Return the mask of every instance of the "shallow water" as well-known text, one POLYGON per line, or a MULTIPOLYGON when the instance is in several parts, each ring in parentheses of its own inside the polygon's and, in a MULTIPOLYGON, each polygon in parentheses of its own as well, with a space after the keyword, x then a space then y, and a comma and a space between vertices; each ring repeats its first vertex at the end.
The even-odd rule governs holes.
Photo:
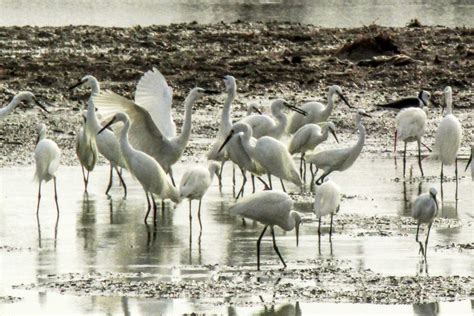
MULTIPOLYGON (((202 212, 203 229, 201 237, 194 207, 191 234, 188 215, 188 202, 182 202, 173 210, 167 206, 164 212, 159 210, 156 231, 142 224, 146 206, 145 197, 139 184, 126 174, 129 192, 127 199, 123 201, 121 187, 113 186, 111 200, 103 194, 108 178, 108 167, 102 166, 92 173, 88 199, 82 192, 82 179, 79 167, 61 167, 58 178, 59 199, 61 214, 57 223, 51 184, 44 185, 39 231, 35 214, 37 187, 32 180, 33 167, 5 168, 0 170, 0 246, 15 247, 9 251, 0 248, 1 283, 0 296, 11 295, 25 298, 20 302, 0 305, 0 313, 36 311, 44 314, 69 310, 79 313, 130 312, 145 313, 159 310, 170 314, 206 311, 233 314, 266 314, 263 305, 249 308, 201 305, 198 301, 168 300, 110 297, 80 297, 49 292, 41 292, 11 289, 12 285, 23 283, 37 283, 40 275, 76 272, 146 272, 161 280, 197 279, 209 277, 209 270, 199 265, 241 265, 253 267, 256 261, 255 241, 263 226, 249 222, 244 227, 241 220, 229 214, 226 209, 233 203, 231 179, 231 166, 227 165, 225 171, 224 186, 220 194, 216 180, 203 201, 202 212)), ((414 275, 418 273, 418 253, 414 237, 415 229, 403 230, 390 237, 359 235, 364 229, 341 230, 335 217, 335 233, 331 245, 327 238, 328 221, 324 225, 321 247, 318 252, 315 222, 302 225, 300 246, 295 248, 294 232, 286 233, 277 230, 277 242, 289 266, 296 266, 296 259, 327 258, 346 259, 357 268, 393 275, 414 275)), ((438 162, 424 161, 425 172, 429 177, 422 181, 398 181, 401 171, 401 160, 395 170, 393 159, 366 158, 358 160, 354 166, 343 174, 334 174, 333 179, 340 184, 345 197, 341 206, 341 214, 405 216, 409 213, 409 200, 420 191, 425 191, 433 185, 439 189, 439 179, 431 177, 439 172, 438 162)), ((473 182, 461 173, 457 203, 455 203, 455 183, 451 181, 443 185, 443 216, 460 219, 462 227, 440 228, 433 225, 428 256, 430 275, 474 275, 474 257, 467 251, 461 252, 455 249, 435 250, 435 245, 473 242, 473 182)), ((407 313, 419 310, 419 306, 398 306, 303 303, 298 305, 303 313, 323 312, 366 311, 377 313, 407 313)), ((471 313, 471 302, 440 303, 437 307, 445 316, 457 312, 471 313)), ((275 269, 279 268, 268 235, 262 246, 262 262, 269 262, 275 269)), ((296 306, 275 305, 273 310, 283 309, 282 315, 294 315, 296 306)), ((305 218, 310 219, 311 203, 297 203, 298 209, 305 212, 305 218)), ((176 179, 180 179, 182 173, 190 164, 186 163, 175 168, 176 179)), ((409 168, 413 164, 413 172, 417 175, 416 158, 409 158, 409 168)), ((288 186, 291 192, 299 192, 299 188, 288 186)), ((450 177, 453 171, 449 167, 446 171, 450 177)))
POLYGON ((74 25, 126 26, 177 23, 196 21, 200 23, 230 22, 238 20, 249 21, 288 21, 306 23, 327 27, 353 27, 367 25, 373 23, 389 26, 405 26, 412 18, 417 18, 425 25, 473 26, 474 4, 469 0, 448 1, 444 0, 423 1, 419 0, 371 0, 351 1, 339 0, 333 1, 321 0, 317 1, 307 0, 234 0, 226 1, 204 0, 186 0, 174 1, 164 0, 154 1, 150 0, 130 1, 109 0, 101 1, 82 0, 84 1, 60 0, 49 1, 47 6, 42 0, 0 0, 2 11, 0 18, 0 26, 25 25, 51 26, 74 25))

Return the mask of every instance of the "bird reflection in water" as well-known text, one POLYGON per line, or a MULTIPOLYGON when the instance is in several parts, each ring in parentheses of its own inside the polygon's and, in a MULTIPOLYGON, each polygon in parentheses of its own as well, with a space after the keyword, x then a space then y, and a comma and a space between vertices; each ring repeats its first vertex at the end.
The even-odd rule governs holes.
POLYGON ((413 304, 413 309, 414 315, 425 316, 435 316, 439 314, 439 303, 437 302, 430 302, 432 303, 418 304, 413 304))
MULTIPOLYGON (((42 248, 42 239, 41 226, 39 216, 39 214, 38 213, 36 217, 37 221, 37 225, 38 239, 38 247, 41 248, 42 248)), ((54 233, 54 249, 56 249, 57 243, 58 232, 59 220, 59 213, 57 213, 55 224, 54 233)))

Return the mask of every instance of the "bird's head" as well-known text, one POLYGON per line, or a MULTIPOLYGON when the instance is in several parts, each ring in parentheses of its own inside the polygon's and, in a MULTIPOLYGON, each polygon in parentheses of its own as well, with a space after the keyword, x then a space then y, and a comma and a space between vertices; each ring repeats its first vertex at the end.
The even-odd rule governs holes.
POLYGON ((211 175, 214 174, 218 176, 220 171, 220 165, 216 162, 212 162, 210 163, 209 164, 208 169, 211 175))
POLYGON ((327 126, 328 129, 335 139, 338 144, 339 142, 339 141, 336 135, 336 128, 333 122, 332 121, 328 121, 326 126, 327 126))
MULTIPOLYGON (((38 98, 32 93, 28 91, 24 91, 19 93, 13 98, 18 102, 21 103, 27 106, 37 106, 41 108, 45 112, 49 113, 49 112, 43 104, 39 102, 38 98)), ((47 101, 43 100, 43 101, 49 105, 50 105, 47 101)))
POLYGON ((193 101, 195 101, 201 98, 205 95, 212 95, 219 94, 219 92, 214 90, 205 89, 198 87, 194 87, 189 93, 187 98, 188 98, 193 101))
POLYGON ((429 191, 430 197, 432 198, 436 205, 436 209, 438 210, 439 209, 436 196, 437 196, 437 192, 436 188, 432 187, 431 187, 429 191))
POLYGON ((293 105, 282 99, 276 99, 276 100, 272 102, 271 109, 272 113, 275 115, 284 108, 287 108, 291 110, 304 116, 308 115, 307 114, 307 112, 293 105))
POLYGON ((296 242, 297 247, 299 244, 299 232, 300 226, 302 223, 302 219, 300 213, 299 213, 295 211, 291 211, 290 215, 294 220, 295 224, 296 242))
POLYGON ((226 92, 235 92, 236 90, 236 80, 233 76, 229 75, 227 75, 223 78, 226 90, 226 92))
POLYGON ((38 144, 39 141, 43 139, 46 135, 47 128, 45 124, 43 123, 41 123, 37 125, 35 131, 36 129, 37 136, 35 144, 38 144))
POLYGON ((70 91, 76 88, 83 86, 87 87, 92 88, 96 85, 97 85, 98 81, 94 76, 90 75, 87 75, 85 76, 73 85, 68 88, 69 92, 70 91))
POLYGON ((363 117, 373 117, 364 111, 366 110, 360 109, 358 109, 356 113, 354 115, 354 119, 356 123, 356 127, 360 123, 363 117))
POLYGON ((252 104, 248 105, 247 110, 247 116, 251 115, 253 113, 251 112, 255 112, 261 115, 263 114, 261 110, 259 109, 257 104, 255 103, 250 103, 252 104))
POLYGON ((343 102, 350 108, 353 108, 349 103, 347 99, 342 92, 342 90, 340 86, 336 85, 333 85, 329 87, 329 93, 328 91, 329 98, 332 98, 333 95, 336 94, 340 97, 343 102))
POLYGON ((230 140, 233 136, 238 134, 240 133, 244 134, 248 134, 251 138, 252 131, 251 127, 248 124, 240 122, 233 125, 229 133, 223 143, 220 147, 218 152, 220 152, 230 140))
POLYGON ((96 134, 98 134, 102 133, 104 130, 108 128, 112 125, 118 122, 126 123, 129 122, 129 118, 128 118, 127 114, 126 114, 122 112, 117 112, 108 123, 103 126, 101 130, 96 134))
POLYGON ((421 101, 423 105, 427 107, 430 102, 431 96, 431 95, 428 91, 424 90, 421 90, 419 93, 418 97, 421 101))

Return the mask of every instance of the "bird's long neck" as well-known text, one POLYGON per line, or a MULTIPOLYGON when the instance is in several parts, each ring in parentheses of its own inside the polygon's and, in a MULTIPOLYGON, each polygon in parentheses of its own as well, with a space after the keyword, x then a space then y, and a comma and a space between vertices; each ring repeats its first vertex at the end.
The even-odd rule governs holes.
POLYGON ((328 118, 332 112, 332 111, 334 107, 333 93, 331 90, 328 94, 327 98, 328 98, 327 102, 327 106, 322 110, 321 114, 324 119, 324 120, 328 118))
POLYGON ((86 125, 88 133, 91 136, 95 139, 95 136, 101 128, 101 125, 98 119, 96 114, 95 107, 92 101, 92 97, 98 95, 100 92, 100 86, 99 82, 95 79, 91 79, 90 83, 89 84, 91 88, 91 94, 88 101, 87 106, 86 125))
POLYGON ((446 111, 446 115, 452 114, 452 96, 451 94, 447 94, 445 95, 446 111))
POLYGON ((135 150, 133 148, 130 144, 128 138, 128 134, 130 126, 130 122, 128 119, 124 124, 120 134, 120 142, 121 150, 125 159, 127 159, 127 157, 129 157, 131 152, 135 150))
POLYGON ((244 134, 240 136, 242 141, 242 145, 247 153, 251 156, 252 156, 255 148, 256 147, 251 145, 250 139, 252 138, 252 133, 250 129, 242 133, 244 134))
POLYGON ((228 134, 232 126, 232 122, 230 116, 231 109, 231 105, 236 95, 236 90, 237 89, 233 88, 228 91, 228 92, 226 101, 225 101, 221 117, 220 127, 219 128, 219 132, 223 134, 228 134))
POLYGON ((210 178, 211 184, 213 180, 215 175, 216 175, 216 172, 213 166, 209 166, 208 170, 210 175, 210 178))
POLYGON ((181 133, 177 139, 177 143, 181 146, 185 146, 189 140, 191 132, 191 128, 192 122, 191 120, 192 116, 192 108, 196 100, 194 96, 190 95, 189 94, 185 100, 185 119, 183 125, 183 127, 181 133))
POLYGON ((90 97, 97 95, 100 93, 100 85, 97 79, 91 79, 89 84, 91 88, 91 95, 90 97))
POLYGON ((273 133, 276 137, 280 137, 282 135, 286 128, 287 124, 287 117, 281 110, 277 110, 273 115, 277 120, 277 124, 274 129, 273 133))
POLYGON ((17 98, 13 98, 13 100, 6 106, 0 110, 0 117, 3 117, 9 114, 20 102, 17 98))
POLYGON ((327 140, 327 139, 329 135, 329 126, 327 125, 325 125, 322 130, 322 137, 323 141, 327 140))
POLYGON ((366 132, 365 128, 361 122, 360 121, 357 125, 358 130, 359 132, 359 136, 357 144, 354 146, 359 149, 358 150, 359 154, 361 150, 364 145, 365 141, 366 132))

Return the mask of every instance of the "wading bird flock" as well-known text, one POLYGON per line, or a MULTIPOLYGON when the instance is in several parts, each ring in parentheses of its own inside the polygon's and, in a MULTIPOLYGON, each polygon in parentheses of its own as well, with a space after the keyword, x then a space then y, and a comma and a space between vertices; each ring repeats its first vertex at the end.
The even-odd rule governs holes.
MULTIPOLYGON (((297 107, 282 99, 273 100, 270 109, 271 115, 264 114, 253 104, 248 107, 248 115, 235 123, 232 119, 231 108, 237 92, 236 79, 230 75, 223 78, 227 95, 223 108, 216 138, 207 154, 210 165, 193 167, 185 172, 178 187, 173 176, 173 167, 180 159, 190 139, 193 107, 196 101, 206 95, 216 94, 216 91, 196 87, 190 91, 184 102, 185 115, 181 133, 177 134, 171 111, 173 93, 162 74, 156 68, 144 74, 137 84, 134 101, 109 91, 101 92, 98 80, 89 74, 68 89, 72 90, 84 86, 92 91, 85 111, 81 113, 85 122, 76 135, 76 152, 81 165, 85 192, 88 188, 89 175, 93 170, 100 154, 110 162, 110 179, 105 193, 108 195, 113 182, 113 171, 118 175, 126 198, 127 188, 122 176, 122 169, 128 171, 142 186, 148 205, 144 220, 146 224, 150 212, 153 208, 153 222, 156 223, 157 197, 161 200, 163 209, 166 198, 177 204, 183 199, 189 199, 189 217, 191 225, 191 200, 199 200, 198 217, 201 229, 201 201, 216 175, 221 188, 224 163, 230 161, 241 170, 243 182, 236 197, 238 201, 230 208, 230 213, 259 222, 265 226, 257 241, 257 268, 260 269, 260 243, 269 225, 274 249, 285 267, 285 262, 276 244, 274 225, 288 232, 295 229, 297 246, 302 215, 294 210, 294 202, 286 192, 285 180, 301 188, 306 181, 306 163, 310 164, 311 179, 310 188, 314 188, 314 212, 319 222, 318 233, 320 237, 322 217, 330 215, 329 239, 333 231, 333 217, 340 210, 341 194, 339 186, 328 177, 334 171, 342 172, 352 166, 362 151, 366 136, 362 118, 371 116, 361 109, 354 109, 354 123, 359 137, 354 145, 343 145, 335 149, 319 150, 318 146, 328 139, 330 132, 338 143, 334 121, 329 121, 337 95, 349 108, 353 108, 338 85, 330 86, 328 90, 327 105, 312 101, 297 107), (248 172, 252 180, 253 194, 243 197, 248 172), (283 191, 273 191, 272 176, 279 179, 283 191), (264 191, 255 193, 255 177, 264 185, 264 191), (298 171, 293 154, 300 154, 298 171), (293 111, 288 117, 284 112, 284 108, 293 111), (121 129, 114 131, 111 126, 122 125, 121 129), (289 141, 282 140, 285 133, 290 135, 289 141)), ((404 142, 403 161, 403 175, 405 176, 407 142, 417 142, 419 168, 423 177, 421 147, 427 120, 426 107, 430 102, 430 93, 422 90, 416 97, 402 99, 379 106, 397 110, 394 152, 397 139, 404 142)), ((441 160, 441 182, 444 165, 455 165, 457 183, 457 158, 462 136, 462 127, 453 112, 451 87, 446 87, 444 91, 446 114, 440 121, 436 134, 432 155, 441 160)), ((35 179, 39 182, 37 214, 39 214, 42 182, 53 180, 56 208, 59 215, 56 180, 60 159, 60 149, 54 141, 46 138, 47 128, 43 123, 37 129, 38 136, 35 150, 36 170, 35 179)), ((420 246, 420 253, 426 257, 429 234, 433 220, 438 211, 437 192, 434 187, 420 195, 412 203, 412 216, 417 222, 416 240, 420 246), (425 243, 419 242, 419 228, 422 223, 429 225, 425 243)), ((47 111, 31 92, 20 92, 7 106, 0 110, 0 120, 21 103, 36 105, 47 111)), ((471 164, 471 172, 474 179, 473 146, 466 168, 471 164)), ((235 187, 235 170, 232 182, 235 187)))

